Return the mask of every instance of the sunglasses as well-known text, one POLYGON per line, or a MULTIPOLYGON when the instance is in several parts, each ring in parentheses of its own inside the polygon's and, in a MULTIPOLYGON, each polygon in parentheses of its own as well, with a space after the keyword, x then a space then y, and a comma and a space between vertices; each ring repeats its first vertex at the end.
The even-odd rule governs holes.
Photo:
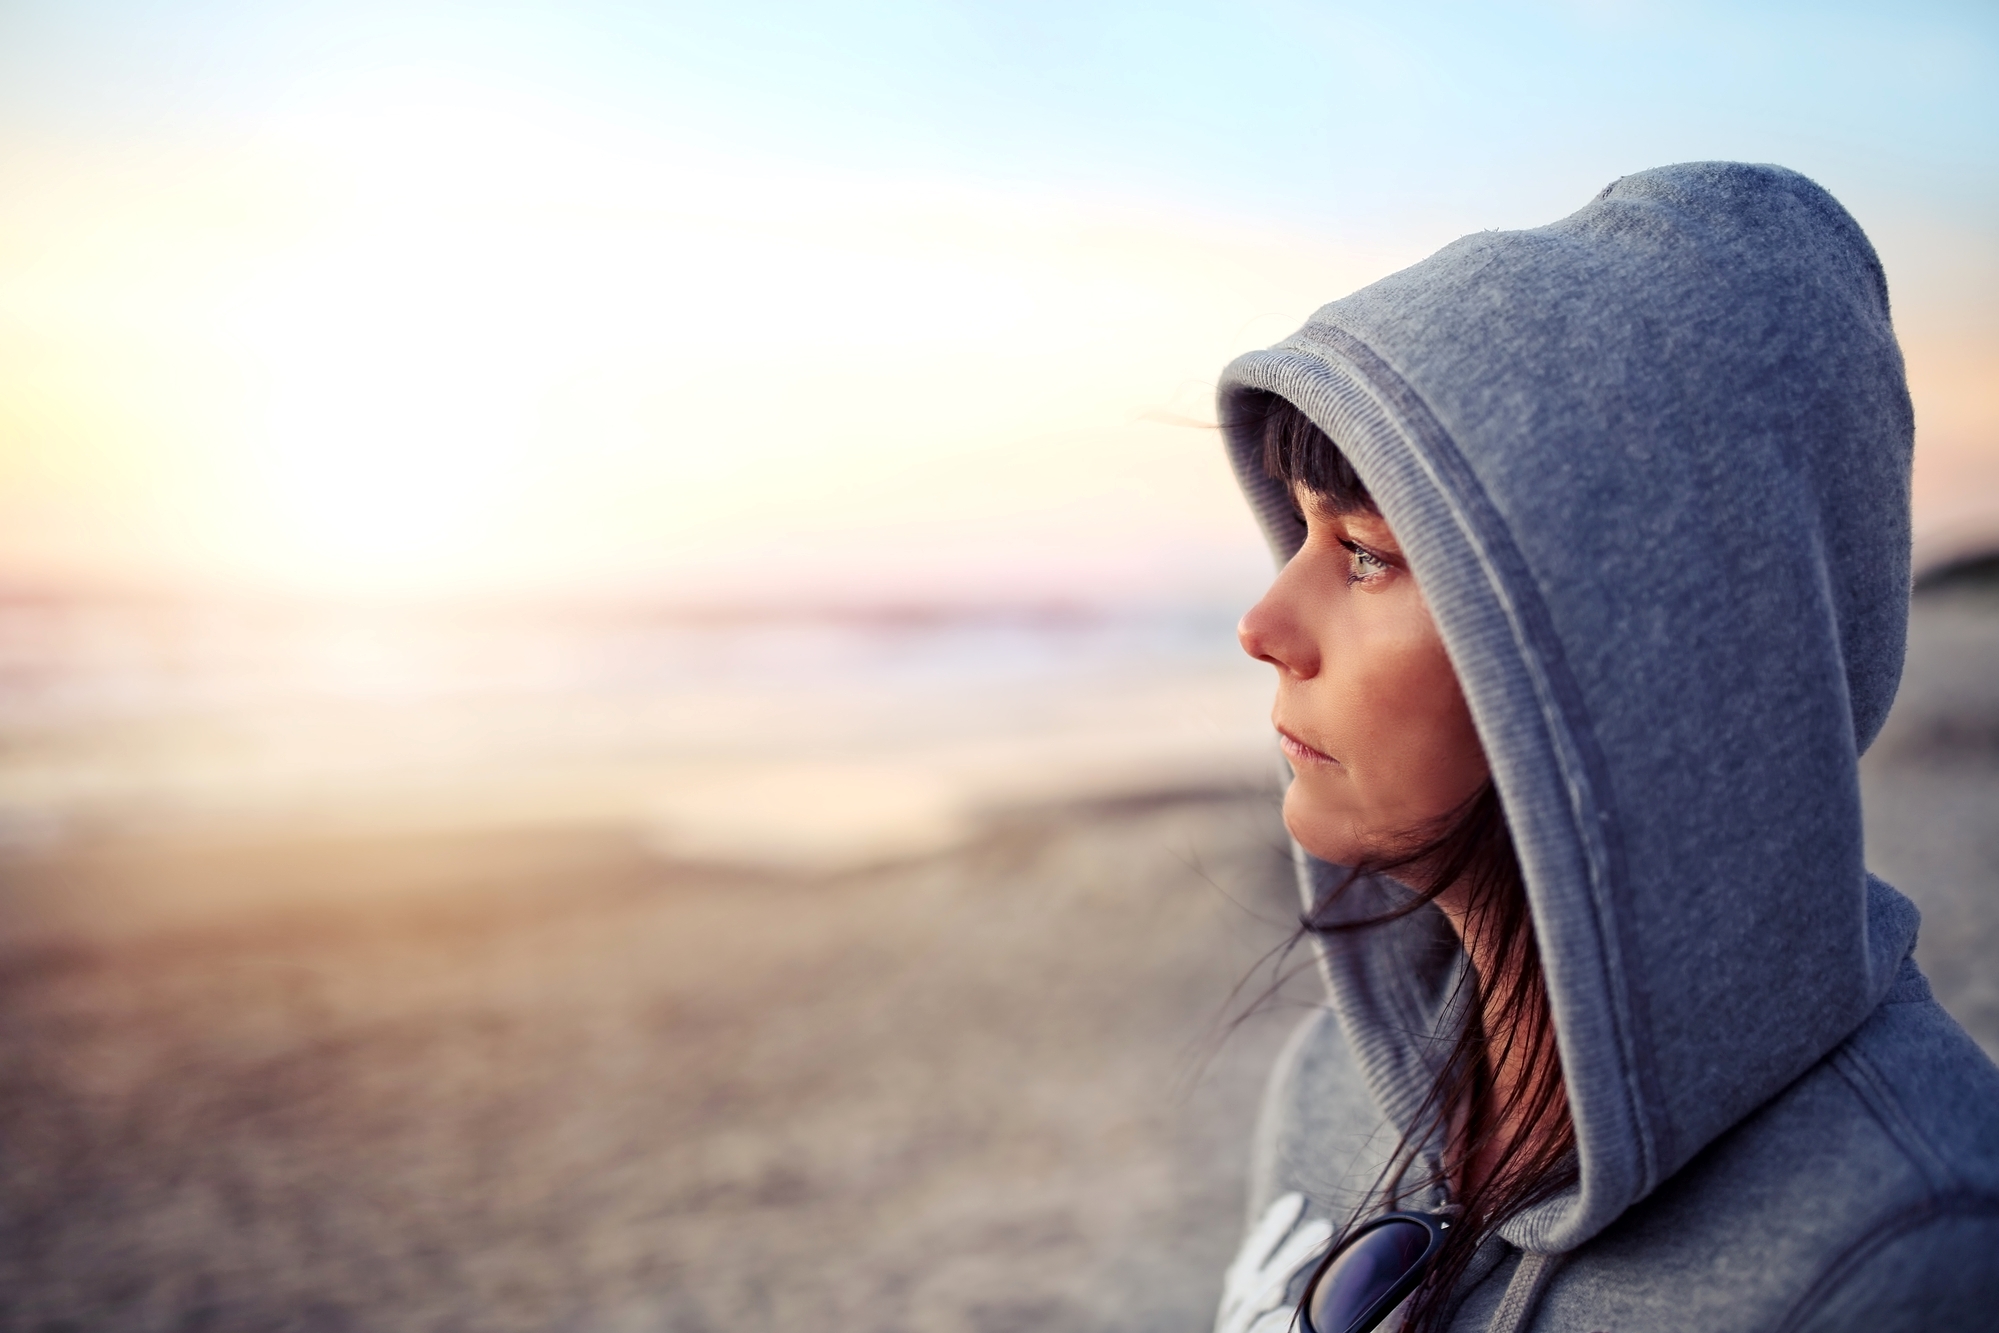
POLYGON ((1417 1287, 1442 1248, 1450 1223, 1437 1215, 1399 1212, 1380 1215, 1361 1226, 1321 1261, 1305 1291, 1299 1308, 1304 1333, 1364 1333, 1375 1328, 1417 1287))

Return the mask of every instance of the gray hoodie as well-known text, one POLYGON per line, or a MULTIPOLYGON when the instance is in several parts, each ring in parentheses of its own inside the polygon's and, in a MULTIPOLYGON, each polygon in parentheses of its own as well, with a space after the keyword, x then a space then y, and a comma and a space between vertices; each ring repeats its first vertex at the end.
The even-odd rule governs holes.
MULTIPOLYGON (((1999 1329, 1999 1072, 1935 1001, 1912 960, 1918 913, 1864 867, 1856 759, 1882 727, 1900 677, 1908 599, 1911 412, 1880 264, 1854 220, 1814 183, 1778 167, 1698 162, 1621 178, 1576 214, 1541 229, 1475 234, 1320 311, 1290 339, 1230 364, 1219 391, 1224 422, 1246 392, 1276 392, 1302 408, 1349 455, 1405 550, 1463 685, 1516 840, 1539 938, 1580 1155, 1579 1185, 1514 1219, 1481 1248, 1461 1288, 1454 1330, 1999 1329)), ((1298 1030, 1274 1073, 1255 1147, 1251 1234, 1229 1275, 1220 1329, 1281 1328, 1328 1231, 1352 1215, 1430 1082, 1461 952, 1438 913, 1432 910, 1321 946, 1330 1005, 1298 1030)), ((1238 476, 1280 562, 1300 545, 1302 527, 1245 432, 1229 438, 1238 476)), ((1340 872, 1300 854, 1303 891, 1316 896, 1340 872)), ((1401 890, 1361 885, 1381 905, 1401 890)))

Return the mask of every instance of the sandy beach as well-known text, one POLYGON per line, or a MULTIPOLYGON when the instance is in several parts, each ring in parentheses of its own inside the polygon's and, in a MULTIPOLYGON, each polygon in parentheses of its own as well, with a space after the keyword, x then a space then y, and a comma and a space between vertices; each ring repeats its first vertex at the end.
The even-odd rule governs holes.
MULTIPOLYGON (((1235 749, 1204 788, 1184 746, 1170 785, 1147 792, 1099 775, 1091 791, 986 805, 926 846, 869 864, 685 854, 649 824, 597 818, 479 827, 192 821, 20 844, 4 863, 6 950, 0 961, 0 1328, 27 1330, 724 1330, 802 1325, 827 1330, 1195 1329, 1206 1325, 1240 1224, 1245 1141, 1267 1061, 1313 991, 1310 978, 1221 1041, 1231 990, 1285 933, 1290 888, 1271 788, 1235 749)), ((1920 956, 1945 1002, 1991 1050, 1999 1050, 1999 841, 1999 616, 1988 593, 1930 595, 1919 608, 1903 702, 1864 771, 1871 861, 1926 911, 1920 956)))
POLYGON ((1252 1023, 1211 1051, 1227 992, 1280 933, 1283 851, 1267 800, 1248 796, 1027 816, 951 854, 899 869, 811 880, 662 866, 639 845, 580 835, 163 853, 47 868, 76 882, 102 883, 130 873, 398 879, 397 906, 330 907, 20 960, 8 970, 0 1129, 8 1203, 0 1272, 8 1329, 711 1329, 792 1325, 860 1329, 1159 1328, 1199 1322, 1239 1227, 1242 1141, 1273 1038, 1296 1010, 1252 1023))

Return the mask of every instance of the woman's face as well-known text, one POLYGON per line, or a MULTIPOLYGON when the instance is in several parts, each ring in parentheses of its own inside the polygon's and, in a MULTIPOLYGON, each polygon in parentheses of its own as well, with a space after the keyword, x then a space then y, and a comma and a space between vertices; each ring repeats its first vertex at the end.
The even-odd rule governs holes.
POLYGON ((1485 757, 1434 621, 1386 523, 1372 512, 1333 512, 1313 492, 1296 491, 1308 528, 1304 544, 1238 626, 1244 651, 1278 670, 1273 720, 1296 777, 1285 798, 1284 817, 1290 832, 1307 851, 1328 861, 1349 865, 1364 856, 1392 854, 1471 797, 1488 775, 1485 757))

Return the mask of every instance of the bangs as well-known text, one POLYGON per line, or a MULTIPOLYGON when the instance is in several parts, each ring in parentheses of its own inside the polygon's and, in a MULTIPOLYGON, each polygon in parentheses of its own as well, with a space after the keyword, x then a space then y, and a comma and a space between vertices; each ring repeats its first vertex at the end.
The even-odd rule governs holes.
POLYGON ((1277 394, 1261 393, 1254 395, 1238 427, 1260 434, 1262 462, 1266 474, 1290 487, 1302 487, 1319 497, 1335 512, 1378 512, 1378 507, 1345 454, 1301 409, 1277 394))

